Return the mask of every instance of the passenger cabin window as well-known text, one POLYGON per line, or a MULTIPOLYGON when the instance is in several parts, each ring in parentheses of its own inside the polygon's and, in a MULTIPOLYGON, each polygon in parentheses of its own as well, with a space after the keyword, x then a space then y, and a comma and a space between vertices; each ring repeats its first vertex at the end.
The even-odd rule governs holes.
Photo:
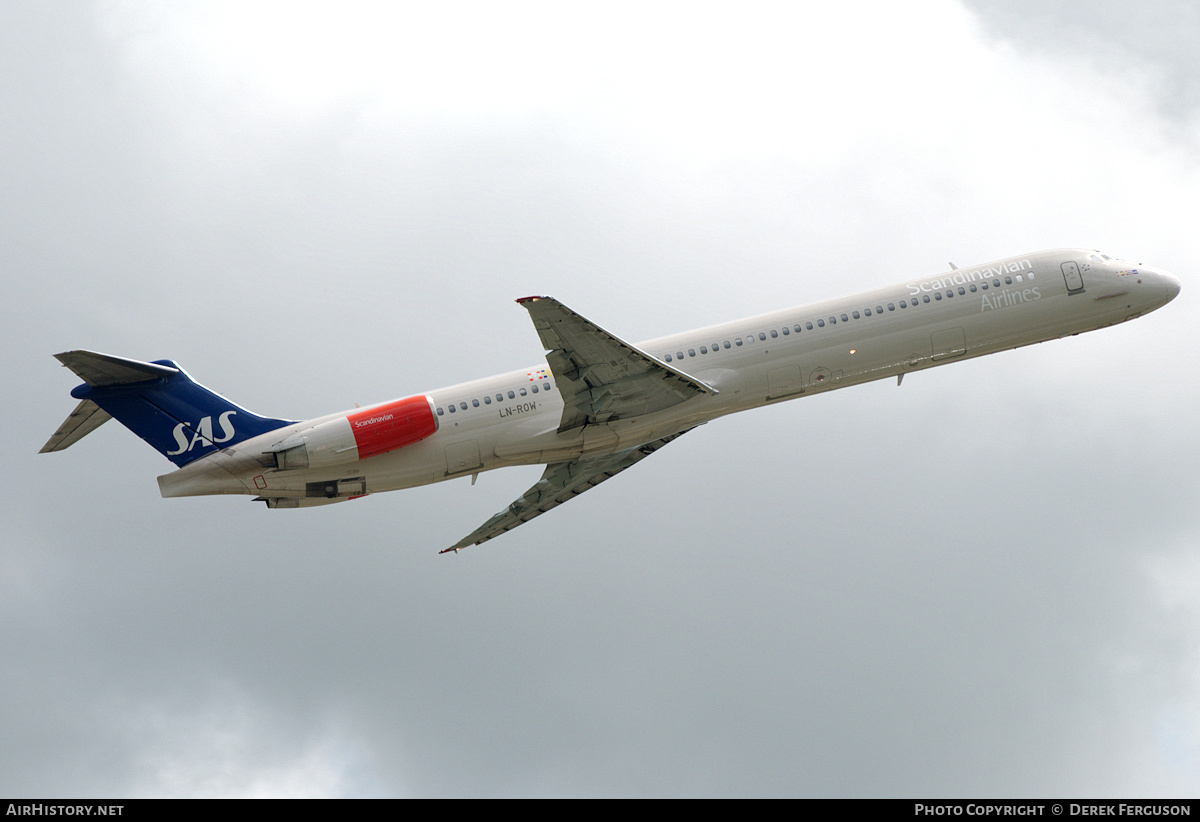
POLYGON ((507 393, 507 397, 510 399, 514 399, 515 395, 514 391, 510 390, 507 393))

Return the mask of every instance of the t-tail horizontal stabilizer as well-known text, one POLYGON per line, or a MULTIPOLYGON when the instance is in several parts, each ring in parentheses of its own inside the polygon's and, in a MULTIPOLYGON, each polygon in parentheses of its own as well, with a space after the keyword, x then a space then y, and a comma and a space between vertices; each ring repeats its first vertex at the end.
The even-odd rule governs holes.
POLYGON ((114 417, 180 467, 209 454, 288 424, 292 421, 262 417, 246 410, 197 383, 173 361, 144 362, 78 349, 54 356, 85 381, 70 392, 81 402, 40 451, 61 451, 114 417))
MULTIPOLYGON (((177 372, 176 368, 86 351, 70 351, 54 355, 58 360, 84 380, 88 386, 99 387, 132 384, 160 378, 177 372)), ((93 401, 85 398, 79 404, 38 453, 45 453, 63 450, 93 431, 113 417, 93 401)))
POLYGON ((38 453, 45 453, 63 450, 93 431, 113 417, 90 400, 83 400, 78 405, 41 449, 38 453))

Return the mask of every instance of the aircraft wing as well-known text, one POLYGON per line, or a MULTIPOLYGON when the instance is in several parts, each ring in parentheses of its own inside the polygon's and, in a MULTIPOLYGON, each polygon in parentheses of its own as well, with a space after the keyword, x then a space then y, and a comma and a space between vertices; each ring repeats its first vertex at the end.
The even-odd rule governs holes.
POLYGON ((529 313, 543 345, 547 350, 547 361, 565 403, 559 430, 565 431, 587 424, 596 424, 649 413, 667 408, 699 395, 717 395, 717 390, 609 333, 551 297, 534 296, 517 300, 529 313))
POLYGON ((492 517, 476 530, 451 547, 438 553, 444 553, 479 544, 498 536, 566 502, 638 462, 682 434, 687 430, 630 449, 600 457, 548 464, 539 481, 506 509, 492 517))

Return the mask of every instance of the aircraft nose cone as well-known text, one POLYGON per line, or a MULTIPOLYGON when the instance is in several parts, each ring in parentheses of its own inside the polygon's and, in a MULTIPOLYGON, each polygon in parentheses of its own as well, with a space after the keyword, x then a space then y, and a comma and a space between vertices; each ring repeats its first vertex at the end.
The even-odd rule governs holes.
POLYGON ((1143 271, 1149 275, 1150 283, 1154 286, 1162 301, 1159 305, 1164 305, 1172 300, 1179 294, 1181 286, 1180 281, 1175 276, 1164 270, 1147 266, 1143 271))
POLYGON ((1177 278, 1164 270, 1151 268, 1149 271, 1153 285, 1155 307, 1161 307, 1172 301, 1180 293, 1181 285, 1177 278))
POLYGON ((1167 301, 1173 300, 1179 294, 1181 287, 1180 281, 1176 277, 1169 273, 1164 271, 1158 271, 1159 275, 1162 277, 1167 296, 1167 301))

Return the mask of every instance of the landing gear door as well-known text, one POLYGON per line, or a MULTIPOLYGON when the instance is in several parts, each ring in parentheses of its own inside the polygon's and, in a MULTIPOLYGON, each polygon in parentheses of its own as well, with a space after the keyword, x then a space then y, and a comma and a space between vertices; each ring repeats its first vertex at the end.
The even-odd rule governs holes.
POLYGON ((1073 261, 1061 263, 1061 267, 1065 281, 1068 294, 1081 293, 1084 289, 1084 285, 1080 271, 1077 263, 1073 261))

